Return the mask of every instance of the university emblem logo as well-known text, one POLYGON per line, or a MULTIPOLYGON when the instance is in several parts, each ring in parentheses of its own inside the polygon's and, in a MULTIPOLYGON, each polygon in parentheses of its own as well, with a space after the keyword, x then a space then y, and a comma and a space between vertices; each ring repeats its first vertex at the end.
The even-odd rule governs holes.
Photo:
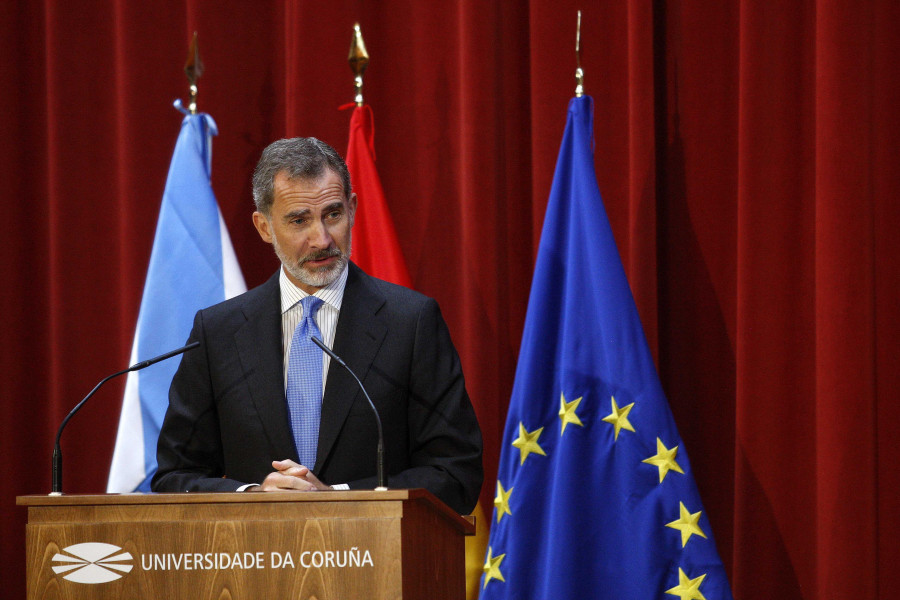
POLYGON ((107 583, 118 579, 132 570, 133 566, 130 562, 134 559, 129 552, 123 552, 121 548, 111 544, 91 542, 68 546, 54 556, 51 562, 64 564, 51 567, 56 574, 63 574, 64 579, 77 583, 92 584, 107 583))

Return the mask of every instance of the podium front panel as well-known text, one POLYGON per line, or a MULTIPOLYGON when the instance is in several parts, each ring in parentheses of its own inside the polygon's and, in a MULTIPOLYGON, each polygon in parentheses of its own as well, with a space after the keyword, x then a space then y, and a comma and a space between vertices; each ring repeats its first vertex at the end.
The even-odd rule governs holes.
POLYGON ((460 598, 464 596, 463 536, 452 519, 421 502, 414 502, 404 490, 384 493, 358 492, 307 494, 236 494, 101 496, 36 505, 30 502, 26 537, 28 598, 71 600, 116 599, 336 599, 460 598))

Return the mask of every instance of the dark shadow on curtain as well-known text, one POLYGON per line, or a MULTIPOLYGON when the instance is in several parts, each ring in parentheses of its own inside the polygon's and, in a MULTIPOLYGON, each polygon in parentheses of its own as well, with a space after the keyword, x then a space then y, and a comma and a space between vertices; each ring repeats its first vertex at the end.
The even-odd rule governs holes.
MULTIPOLYGON (((735 548, 736 558, 744 564, 766 565, 759 576, 749 580, 739 580, 729 571, 735 600, 752 600, 758 598, 812 598, 810 589, 804 596, 797 573, 792 565, 790 556, 780 533, 771 503, 765 495, 765 490, 746 459, 739 440, 736 447, 737 468, 741 473, 742 489, 738 490, 736 499, 737 517, 747 524, 740 528, 742 537, 735 542, 740 546, 735 548), (751 555, 756 556, 748 560, 751 555)), ((743 568, 740 572, 747 573, 749 569, 743 568)), ((810 506, 810 510, 815 510, 815 506, 810 506)), ((723 545, 719 542, 720 551, 723 545)), ((809 561, 814 559, 808 555, 809 561)))
POLYGON ((674 64, 673 91, 669 91, 667 54, 666 7, 658 1, 654 6, 654 62, 656 129, 657 235, 659 358, 660 377, 693 467, 701 496, 715 535, 719 552, 729 576, 733 575, 734 472, 736 361, 722 309, 692 223, 685 181, 685 150, 680 128, 678 106, 670 106, 669 98, 678 98, 678 64, 674 64))

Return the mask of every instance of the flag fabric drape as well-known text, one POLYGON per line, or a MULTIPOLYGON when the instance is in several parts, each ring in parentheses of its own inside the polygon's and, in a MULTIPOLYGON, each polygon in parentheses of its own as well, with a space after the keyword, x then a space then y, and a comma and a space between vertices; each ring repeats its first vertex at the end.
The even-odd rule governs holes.
POLYGON ((593 106, 591 97, 572 98, 541 237, 513 391, 503 439, 491 534, 484 569, 482 598, 661 598, 665 597, 731 599, 730 589, 676 424, 663 393, 601 199, 593 166, 593 106))
MULTIPOLYGON (((216 124, 208 114, 185 115, 173 155, 164 192, 131 355, 131 364, 158 355, 182 345, 188 337, 195 312, 247 290, 224 222, 210 184, 212 136, 217 134, 216 124)), ((168 387, 181 359, 169 359, 142 371, 128 373, 118 431, 107 487, 108 492, 149 491, 149 482, 156 470, 156 443, 168 402, 168 387)))
POLYGON ((351 182, 358 199, 358 204, 353 231, 353 260, 370 275, 407 287, 412 287, 411 281, 375 164, 373 110, 367 105, 355 106, 352 113, 346 162, 351 175, 351 182))

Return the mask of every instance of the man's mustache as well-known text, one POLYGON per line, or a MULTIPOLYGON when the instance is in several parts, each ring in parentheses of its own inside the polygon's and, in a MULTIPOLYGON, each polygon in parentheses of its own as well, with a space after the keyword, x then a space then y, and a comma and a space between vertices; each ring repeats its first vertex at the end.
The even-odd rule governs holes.
POLYGON ((340 249, 334 246, 333 248, 325 249, 306 256, 299 261, 299 267, 310 261, 317 261, 332 257, 341 257, 342 253, 340 249))

